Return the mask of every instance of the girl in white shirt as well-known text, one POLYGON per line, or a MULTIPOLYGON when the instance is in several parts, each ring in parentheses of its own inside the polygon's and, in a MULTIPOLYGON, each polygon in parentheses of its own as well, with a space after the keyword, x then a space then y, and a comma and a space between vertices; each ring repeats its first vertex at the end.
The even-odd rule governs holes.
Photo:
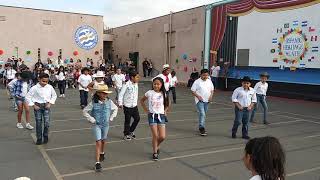
POLYGON ((66 75, 65 68, 62 66, 60 66, 56 76, 57 77, 59 92, 60 90, 60 96, 58 97, 63 97, 63 98, 65 97, 66 81, 66 75))
POLYGON ((259 138, 255 138, 250 140, 246 145, 244 155, 242 159, 247 169, 251 172, 252 176, 249 180, 284 180, 286 176, 285 173, 285 154, 283 149, 278 139, 271 137, 261 137, 259 138))
POLYGON ((153 157, 154 162, 155 161, 159 160, 160 146, 160 145, 164 140, 166 136, 165 123, 166 125, 166 116, 169 106, 169 99, 166 94, 166 89, 165 89, 163 80, 161 77, 157 77, 153 79, 153 89, 146 92, 140 102, 145 112, 148 113, 148 118, 149 124, 152 134, 153 157), (148 101, 148 106, 149 108, 144 104, 147 99, 148 101))
POLYGON ((256 103, 254 108, 251 114, 250 121, 250 122, 254 122, 254 116, 256 111, 257 111, 258 106, 259 102, 262 106, 263 110, 263 121, 265 125, 269 124, 269 122, 267 120, 267 115, 268 107, 266 99, 266 94, 268 89, 268 85, 267 81, 269 78, 270 77, 268 73, 267 72, 263 72, 265 73, 260 74, 260 77, 261 81, 257 83, 256 84, 254 88, 254 89, 256 93, 257 99, 257 103, 256 103))
POLYGON ((176 75, 176 72, 174 71, 172 71, 171 74, 172 77, 170 83, 170 87, 169 89, 172 94, 173 98, 173 103, 176 104, 176 91, 175 89, 178 82, 176 75))

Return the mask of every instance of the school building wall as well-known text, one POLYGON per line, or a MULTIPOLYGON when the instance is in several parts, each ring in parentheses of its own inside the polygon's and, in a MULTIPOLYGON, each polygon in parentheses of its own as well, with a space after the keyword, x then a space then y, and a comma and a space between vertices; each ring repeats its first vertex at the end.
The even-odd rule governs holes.
POLYGON ((151 59, 156 70, 161 72, 163 63, 164 64, 168 62, 177 73, 177 76, 180 82, 187 82, 191 73, 193 68, 199 71, 202 67, 202 61, 203 57, 202 53, 204 45, 205 6, 195 8, 175 13, 173 13, 171 17, 172 27, 171 37, 169 32, 170 14, 156 18, 132 24, 127 25, 113 29, 114 39, 113 44, 114 56, 122 59, 123 63, 127 59, 129 59, 129 52, 139 52, 139 72, 143 74, 142 65, 144 58, 151 59), (170 47, 171 53, 169 53, 169 45, 170 47))
POLYGON ((0 6, 0 48, 4 53, 0 56, 0 60, 6 60, 10 57, 15 56, 21 57, 27 65, 32 65, 38 60, 38 48, 40 48, 40 54, 42 62, 47 62, 47 58, 49 57, 55 61, 59 55, 59 48, 62 52, 62 59, 81 59, 84 64, 87 57, 97 61, 103 55, 103 17, 98 15, 93 15, 72 13, 26 8, 4 6, 0 6), (85 25, 91 26, 97 33, 96 45, 92 49, 86 50, 77 45, 75 38, 76 29, 85 25), (54 54, 51 56, 47 55, 50 50, 54 54), (73 55, 74 51, 78 51, 78 56, 73 55), (31 52, 28 56, 27 51, 31 52))

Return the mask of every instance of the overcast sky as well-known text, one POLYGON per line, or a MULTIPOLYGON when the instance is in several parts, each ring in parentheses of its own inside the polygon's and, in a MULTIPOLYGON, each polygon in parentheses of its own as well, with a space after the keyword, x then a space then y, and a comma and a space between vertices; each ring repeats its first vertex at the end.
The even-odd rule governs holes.
POLYGON ((115 27, 139 21, 163 15, 167 14, 171 11, 175 12, 211 3, 223 0, 0 0, 0 5, 5 5, 14 6, 35 8, 52 10, 65 11, 93 14, 103 15, 104 19, 105 25, 109 27, 115 27))

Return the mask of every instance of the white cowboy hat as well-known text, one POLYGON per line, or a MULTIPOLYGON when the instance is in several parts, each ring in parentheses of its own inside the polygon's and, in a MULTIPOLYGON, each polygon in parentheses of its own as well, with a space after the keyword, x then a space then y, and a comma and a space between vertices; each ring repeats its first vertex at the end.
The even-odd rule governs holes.
POLYGON ((112 93, 112 91, 109 91, 108 86, 103 84, 100 84, 96 87, 98 88, 93 89, 97 92, 102 92, 108 94, 112 93))
POLYGON ((101 78, 105 77, 105 75, 103 71, 97 71, 97 73, 92 76, 95 78, 101 78))
POLYGON ((168 64, 164 64, 163 67, 164 71, 165 70, 170 68, 170 65, 168 64))

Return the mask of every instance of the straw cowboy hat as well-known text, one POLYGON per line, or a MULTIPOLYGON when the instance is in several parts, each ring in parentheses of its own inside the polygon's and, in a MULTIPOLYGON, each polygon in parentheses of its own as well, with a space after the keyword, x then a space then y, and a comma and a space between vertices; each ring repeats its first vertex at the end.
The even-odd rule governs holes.
POLYGON ((265 77, 269 78, 271 76, 266 72, 264 72, 260 74, 260 77, 265 77))
POLYGON ((163 66, 163 70, 169 69, 170 67, 170 65, 168 64, 164 64, 163 66))
POLYGON ((102 92, 108 94, 112 93, 112 91, 109 91, 108 86, 103 84, 101 84, 96 87, 98 88, 93 89, 97 92, 102 92))
POLYGON ((97 71, 97 73, 93 75, 93 78, 104 78, 105 76, 104 72, 102 71, 97 71))

